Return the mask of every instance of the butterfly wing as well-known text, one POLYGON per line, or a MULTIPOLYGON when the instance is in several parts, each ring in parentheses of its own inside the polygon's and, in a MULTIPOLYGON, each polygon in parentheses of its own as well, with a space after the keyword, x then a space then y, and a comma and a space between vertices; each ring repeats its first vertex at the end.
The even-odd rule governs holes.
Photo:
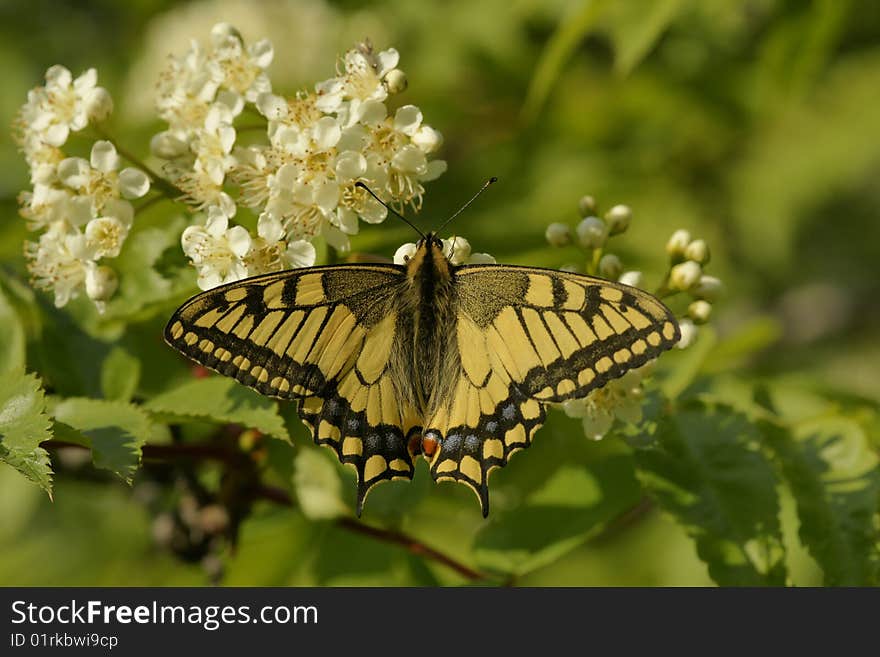
POLYGON ((388 365, 395 345, 397 312, 394 298, 405 277, 399 266, 366 264, 318 267, 259 276, 207 291, 186 302, 171 318, 165 330, 165 341, 192 359, 266 395, 299 402, 299 415, 312 431, 316 443, 330 446, 342 462, 354 465, 358 475, 358 513, 371 486, 392 478, 413 478, 413 457, 407 446, 406 433, 414 422, 412 411, 401 404, 388 365))
POLYGON ((544 404, 585 397, 593 390, 652 359, 676 344, 681 335, 673 315, 658 299, 636 288, 582 275, 535 268, 495 265, 477 265, 458 268, 456 275, 459 310, 456 327, 461 364, 459 380, 449 387, 456 391, 426 425, 444 436, 431 463, 431 471, 436 480, 451 479, 470 485, 480 499, 484 515, 488 513, 487 477, 492 468, 504 466, 512 453, 527 446, 545 418, 544 404))

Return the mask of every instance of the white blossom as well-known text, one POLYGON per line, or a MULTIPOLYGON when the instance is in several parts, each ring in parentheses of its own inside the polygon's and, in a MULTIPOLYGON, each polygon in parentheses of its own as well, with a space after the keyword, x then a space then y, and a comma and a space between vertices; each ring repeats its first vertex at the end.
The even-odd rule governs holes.
POLYGON ((616 418, 627 424, 636 424, 642 420, 642 405, 644 394, 642 382, 652 369, 653 361, 641 367, 627 372, 621 377, 608 382, 605 386, 591 391, 585 398, 569 400, 563 403, 562 408, 568 416, 581 419, 585 435, 589 438, 598 440, 605 436, 612 427, 616 418))
POLYGON ((87 270, 92 258, 85 236, 78 231, 69 231, 58 225, 54 229, 49 230, 41 235, 38 242, 25 242, 25 253, 28 259, 28 268, 35 288, 50 290, 54 293, 54 302, 56 307, 64 307, 69 300, 77 295, 84 284, 87 270))
POLYGON ((46 86, 37 87, 29 92, 27 102, 20 110, 18 121, 21 143, 26 153, 37 148, 42 144, 57 147, 64 145, 70 133, 80 131, 92 121, 102 121, 112 110, 112 100, 107 90, 97 86, 97 71, 90 68, 75 79, 67 68, 56 64, 47 70, 45 76, 46 86))
POLYGON ((241 35, 228 24, 221 23, 214 26, 211 32, 213 51, 208 60, 208 68, 217 82, 225 89, 237 94, 245 101, 254 103, 261 94, 271 92, 271 83, 266 71, 274 56, 274 50, 268 39, 263 39, 245 47, 241 35))
POLYGON ((134 199, 142 197, 149 191, 150 181, 146 174, 135 168, 129 167, 118 171, 121 161, 112 142, 101 140, 93 145, 89 161, 77 157, 67 158, 59 163, 57 173, 60 182, 81 196, 90 198, 94 213, 100 214, 107 202, 118 198, 134 199))
POLYGON ((247 276, 247 270, 244 258, 250 249, 252 240, 246 229, 240 226, 229 226, 229 217, 217 208, 210 208, 205 225, 195 225, 187 227, 182 234, 181 242, 184 253, 190 258, 198 273, 197 281, 200 289, 207 290, 222 284, 237 281, 247 276))

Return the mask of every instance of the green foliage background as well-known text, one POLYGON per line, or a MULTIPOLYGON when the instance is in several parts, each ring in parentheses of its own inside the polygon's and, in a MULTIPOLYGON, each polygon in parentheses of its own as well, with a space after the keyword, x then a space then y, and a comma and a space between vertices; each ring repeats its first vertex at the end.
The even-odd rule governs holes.
MULTIPOLYGON (((673 229, 684 227, 713 246, 711 272, 725 280, 729 295, 716 307, 716 322, 692 349, 661 358, 661 391, 675 402, 674 414, 651 406, 645 433, 587 442, 577 422, 555 412, 530 448, 492 478, 493 513, 485 522, 471 493, 460 486, 434 486, 422 467, 411 484, 394 482, 372 492, 362 521, 391 535, 405 534, 486 575, 485 582, 527 585, 879 585, 880 315, 880 220, 880 4, 853 0, 723 0, 407 2, 228 1, 38 2, 0 4, 0 116, 5 126, 50 64, 63 63, 76 74, 93 65, 116 101, 113 130, 122 143, 144 155, 158 124, 150 119, 151 72, 166 52, 184 50, 186 35, 206 34, 218 19, 234 23, 249 40, 269 36, 276 45, 273 87, 285 93, 333 74, 334 57, 362 37, 399 49, 410 86, 399 102, 414 103, 444 136, 449 172, 429 186, 421 221, 429 226, 455 209, 490 174, 502 180, 455 226, 475 247, 503 261, 557 267, 578 257, 577 251, 547 248, 542 231, 550 221, 576 222, 578 197, 589 192, 606 205, 628 203, 636 213, 620 256, 657 277, 665 270, 663 244, 673 229)), ((27 171, 11 140, 0 141, 0 323, 0 437, 0 457, 48 487, 48 457, 52 457, 54 501, 11 467, 0 465, 0 585, 291 584, 426 585, 470 582, 445 564, 350 527, 353 476, 312 445, 291 412, 221 379, 193 380, 189 366, 161 342, 161 326, 177 304, 195 289, 193 271, 181 267, 178 209, 161 203, 142 215, 118 262, 123 287, 103 320, 81 302, 61 311, 27 287, 21 245, 27 234, 14 198, 27 184, 27 171), (228 502, 232 520, 242 519, 237 541, 210 544, 205 553, 158 540, 160 525, 179 510, 193 471, 200 487, 228 502), (262 481, 294 500, 290 507, 264 499, 238 508, 236 469, 210 453, 205 466, 163 465, 163 445, 202 445, 206 438, 258 462, 262 481), (229 422, 258 428, 263 437, 221 435, 216 430, 229 422), (45 454, 34 448, 49 437, 92 449, 51 449, 45 454)), ((388 255, 411 236, 404 225, 390 222, 362 230, 353 248, 388 255)))

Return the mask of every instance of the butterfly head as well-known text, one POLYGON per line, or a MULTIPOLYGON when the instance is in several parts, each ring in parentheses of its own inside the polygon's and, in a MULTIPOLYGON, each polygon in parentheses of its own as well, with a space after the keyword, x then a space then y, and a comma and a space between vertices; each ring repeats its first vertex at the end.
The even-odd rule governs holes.
POLYGON ((433 232, 429 232, 418 242, 416 250, 406 261, 407 274, 412 278, 427 276, 433 280, 440 280, 449 279, 451 274, 451 266, 448 255, 445 253, 443 241, 433 232))

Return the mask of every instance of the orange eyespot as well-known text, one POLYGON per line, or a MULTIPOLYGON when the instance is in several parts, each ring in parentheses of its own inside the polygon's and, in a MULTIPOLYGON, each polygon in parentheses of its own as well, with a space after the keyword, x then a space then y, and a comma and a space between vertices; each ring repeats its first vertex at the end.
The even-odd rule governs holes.
POLYGON ((430 434, 429 436, 424 436, 421 441, 421 445, 422 453, 427 457, 432 457, 436 452, 439 446, 439 440, 430 434))
POLYGON ((420 453, 422 449, 422 438, 419 434, 414 434, 409 438, 408 443, 408 450, 411 454, 416 455, 420 453))

